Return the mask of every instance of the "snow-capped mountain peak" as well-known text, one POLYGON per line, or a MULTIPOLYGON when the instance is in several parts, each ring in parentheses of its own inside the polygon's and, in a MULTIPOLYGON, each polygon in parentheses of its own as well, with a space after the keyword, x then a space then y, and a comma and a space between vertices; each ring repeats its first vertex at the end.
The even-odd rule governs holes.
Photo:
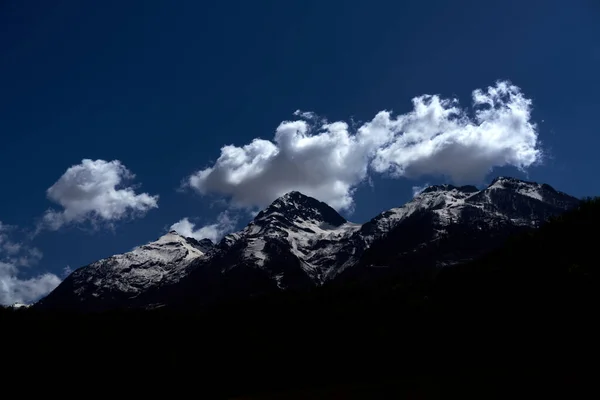
MULTIPOLYGON (((285 287, 291 275, 303 275, 306 281, 320 282, 325 273, 324 269, 336 264, 331 260, 344 240, 360 229, 360 225, 348 222, 331 207, 325 203, 296 191, 292 191, 278 198, 254 218, 247 227, 238 233, 227 235, 219 245, 219 255, 236 253, 231 258, 235 260, 234 264, 226 266, 229 269, 251 265, 265 271, 275 279, 279 287, 285 287), (278 269, 286 263, 282 259, 293 260, 293 267, 288 266, 282 270, 278 269)), ((221 261, 215 261, 216 264, 227 264, 221 261)))
POLYGON ((212 246, 210 240, 198 241, 192 238, 186 238, 173 230, 154 241, 137 247, 128 252, 103 259, 76 270, 72 273, 47 297, 41 300, 40 305, 53 301, 53 297, 64 298, 58 301, 66 301, 65 298, 73 298, 74 305, 81 302, 96 302, 109 304, 114 301, 130 300, 151 289, 176 282, 187 274, 189 266, 195 261, 206 257, 212 246))
POLYGON ((365 240, 369 243, 384 235, 405 219, 418 211, 428 210, 441 212, 445 214, 447 210, 456 209, 464 204, 466 199, 479 192, 477 188, 473 186, 462 186, 458 187, 453 185, 446 184, 431 186, 425 189, 415 196, 412 200, 400 207, 393 208, 382 213, 363 226, 365 240))
POLYGON ((275 218, 281 221, 287 220, 288 222, 301 221, 311 221, 314 223, 321 223, 337 227, 347 222, 346 220, 327 204, 309 196, 307 196, 297 191, 291 191, 277 199, 269 206, 258 214, 254 219, 255 223, 275 218))
POLYGON ((426 188, 403 206, 391 209, 381 214, 363 226, 362 230, 365 241, 368 245, 386 234, 416 212, 431 212, 435 217, 438 233, 444 233, 444 226, 459 223, 470 223, 476 220, 485 224, 507 223, 524 226, 537 226, 549 216, 568 209, 572 207, 577 203, 577 199, 557 191, 547 184, 540 184, 507 177, 497 177, 485 190, 480 190, 473 186, 436 185, 426 188))
MULTIPOLYGON (((530 182, 508 177, 499 177, 494 179, 487 189, 490 190, 510 190, 516 193, 533 198, 534 199, 542 201, 544 200, 543 194, 544 190, 542 187, 544 185, 533 182, 530 182)), ((545 185, 553 191, 557 192, 549 186, 545 185)))

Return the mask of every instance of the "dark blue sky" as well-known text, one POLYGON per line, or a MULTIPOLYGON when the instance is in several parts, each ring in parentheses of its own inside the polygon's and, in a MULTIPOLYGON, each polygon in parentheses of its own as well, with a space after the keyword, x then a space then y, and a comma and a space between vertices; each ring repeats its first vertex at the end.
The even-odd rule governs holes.
MULTIPOLYGON (((27 245, 38 247, 45 255, 37 266, 21 271, 25 277, 43 270, 58 273, 67 265, 76 267, 154 239, 175 222, 186 216, 200 224, 212 222, 224 206, 210 207, 213 198, 176 190, 184 178, 216 161, 224 144, 245 145, 255 138, 272 140, 279 122, 292 119, 295 109, 313 111, 331 121, 369 121, 382 109, 404 114, 412 110, 411 99, 424 93, 458 98, 463 106, 470 106, 472 90, 492 85, 498 80, 511 80, 533 104, 532 115, 545 156, 542 164, 530 167, 526 175, 513 167, 495 169, 487 177, 505 174, 546 182, 575 196, 600 194, 597 115, 600 110, 600 2, 590 0, 556 1, 294 1, 216 2, 147 0, 90 2, 72 1, 3 1, 0 6, 0 171, 2 182, 0 221, 31 232, 49 207, 61 208, 46 198, 46 191, 70 167, 85 159, 120 160, 135 176, 136 192, 160 195, 159 206, 142 217, 117 221, 112 229, 89 230, 89 223, 67 225, 56 231, 42 231, 27 245)), ((361 223, 379 212, 410 200, 412 185, 447 182, 447 178, 431 176, 393 179, 377 174, 372 177, 373 186, 359 183, 351 220, 361 223)), ((24 234, 14 233, 16 240, 26 240, 24 234)))

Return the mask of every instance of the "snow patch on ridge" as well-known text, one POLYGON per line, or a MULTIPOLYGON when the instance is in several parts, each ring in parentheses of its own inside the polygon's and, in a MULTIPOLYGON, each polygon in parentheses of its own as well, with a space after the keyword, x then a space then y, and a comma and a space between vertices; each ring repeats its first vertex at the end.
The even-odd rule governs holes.
POLYGON ((101 297, 103 293, 107 293, 115 291, 127 294, 134 297, 150 288, 160 284, 176 282, 185 275, 186 268, 194 261, 206 257, 205 252, 201 250, 199 242, 184 237, 172 231, 153 242, 135 248, 129 252, 113 256, 93 263, 72 273, 69 278, 73 280, 76 287, 75 292, 80 297, 88 295, 95 297, 101 297))

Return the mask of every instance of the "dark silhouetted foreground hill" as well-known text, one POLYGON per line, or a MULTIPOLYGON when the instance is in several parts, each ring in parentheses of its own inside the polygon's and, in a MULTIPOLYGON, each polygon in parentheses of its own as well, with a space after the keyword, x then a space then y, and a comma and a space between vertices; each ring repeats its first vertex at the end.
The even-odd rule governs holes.
POLYGON ((184 387, 197 396, 207 392, 230 396, 243 395, 258 397, 260 393, 270 393, 279 398, 291 398, 290 392, 307 399, 323 392, 351 399, 350 394, 362 394, 364 398, 382 398, 384 389, 418 397, 468 393, 487 398, 495 394, 539 395, 565 385, 575 391, 593 375, 597 340, 598 250, 600 219, 600 199, 589 199, 535 231, 515 235, 504 247, 466 264, 445 267, 434 280, 403 281, 390 276, 366 285, 326 285, 307 291, 288 291, 186 313, 165 309, 84 314, 56 313, 31 309, 2 310, 3 363, 22 378, 34 381, 40 376, 58 376, 57 391, 85 384, 88 392, 122 382, 139 393, 165 391, 175 399, 184 387))

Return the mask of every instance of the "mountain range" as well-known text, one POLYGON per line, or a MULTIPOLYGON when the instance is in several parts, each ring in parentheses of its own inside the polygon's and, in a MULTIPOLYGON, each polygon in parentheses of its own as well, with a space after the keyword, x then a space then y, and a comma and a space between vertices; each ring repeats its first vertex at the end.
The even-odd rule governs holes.
POLYGON ((428 187, 403 206, 385 211, 362 225, 349 222, 327 204, 294 190, 277 199, 259 214, 241 231, 227 235, 217 245, 206 239, 198 241, 172 231, 153 242, 137 247, 130 252, 106 258, 75 270, 52 292, 33 307, 44 309, 69 309, 92 311, 116 308, 195 307, 233 299, 282 291, 305 290, 320 286, 346 284, 365 284, 394 276, 406 281, 433 278, 441 268, 474 259, 501 245, 510 235, 538 227, 550 218, 576 206, 580 201, 547 185, 501 176, 483 190, 470 186, 439 185, 428 187))

